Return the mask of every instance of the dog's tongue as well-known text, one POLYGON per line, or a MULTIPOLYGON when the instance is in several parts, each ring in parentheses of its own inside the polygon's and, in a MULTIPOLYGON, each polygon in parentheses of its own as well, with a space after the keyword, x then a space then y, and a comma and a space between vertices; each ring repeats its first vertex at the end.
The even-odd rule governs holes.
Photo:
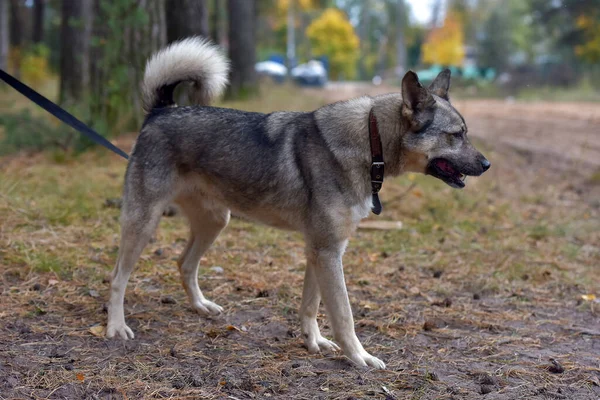
POLYGON ((447 161, 440 159, 441 160, 437 160, 436 164, 439 169, 449 174, 454 174, 455 172, 454 168, 452 168, 452 167, 447 161))

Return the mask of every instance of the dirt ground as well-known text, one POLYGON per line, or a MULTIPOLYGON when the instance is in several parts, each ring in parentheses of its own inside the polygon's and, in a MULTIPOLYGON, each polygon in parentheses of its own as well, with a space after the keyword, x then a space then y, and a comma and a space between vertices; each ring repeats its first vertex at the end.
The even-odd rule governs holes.
MULTIPOLYGON (((387 181, 383 191, 384 219, 403 221, 402 231, 358 231, 345 256, 346 277, 359 335, 366 349, 386 362, 387 370, 357 369, 339 355, 310 356, 302 346, 297 313, 305 264, 301 236, 234 220, 201 262, 200 284, 207 297, 225 308, 224 316, 206 319, 193 313, 180 286, 174 261, 185 245, 186 227, 179 217, 165 219, 127 287, 126 318, 137 337, 129 342, 102 338, 109 274, 116 256, 118 210, 102 206, 106 198, 118 196, 124 164, 115 157, 91 154, 68 165, 54 165, 44 156, 6 158, 0 161, 0 265, 0 399, 24 398, 81 399, 195 398, 252 399, 600 399, 600 304, 589 295, 600 295, 600 104, 528 104, 471 100, 455 102, 467 120, 470 134, 492 162, 492 169, 482 178, 469 180, 467 189, 459 193, 430 178, 410 176, 387 181), (43 184, 37 177, 48 173, 48 185, 58 192, 55 203, 42 205, 43 184), (64 214, 44 211, 64 207, 64 214)), ((355 94, 336 89, 329 93, 330 100, 355 94)), ((319 322, 327 337, 331 333, 323 314, 319 322)), ((123 139, 119 145, 131 145, 131 139, 123 139)))

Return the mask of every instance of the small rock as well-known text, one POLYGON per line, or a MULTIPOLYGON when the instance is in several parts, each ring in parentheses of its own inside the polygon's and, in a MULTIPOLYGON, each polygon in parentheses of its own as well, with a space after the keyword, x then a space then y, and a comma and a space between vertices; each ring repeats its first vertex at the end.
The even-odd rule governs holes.
POLYGON ((161 248, 159 248, 155 250, 154 253, 157 256, 162 256, 163 252, 163 249, 161 248))
POLYGON ((162 297, 161 298, 161 303, 166 304, 177 304, 177 300, 171 296, 164 296, 162 297))
POLYGON ((443 272, 442 270, 435 270, 433 273, 433 277, 436 278, 440 278, 442 276, 443 272))
POLYGON ((100 297, 100 295, 96 290, 92 289, 88 291, 89 296, 95 298, 100 297))
POLYGON ((475 300, 479 300, 481 299, 481 295, 478 293, 474 293, 473 295, 473 299, 475 300))
POLYGON ((493 390, 493 386, 489 385, 481 385, 480 389, 480 393, 483 394, 487 394, 492 392, 493 390))
POLYGON ((479 372, 481 373, 476 373, 475 376, 477 383, 481 384, 482 385, 494 385, 498 384, 498 382, 497 378, 493 376, 486 372, 479 372))
POLYGON ((224 273, 224 269, 220 266, 214 266, 210 268, 211 271, 217 274, 222 274, 224 273))
POLYGON ((109 208, 115 208, 120 209, 122 205, 122 199, 120 198, 107 198, 104 203, 104 207, 109 208))
POLYGON ((12 376, 9 377, 5 379, 7 380, 5 381, 9 388, 11 388, 17 386, 19 383, 18 379, 12 376))
POLYGON ((166 207, 163 212, 163 216, 169 217, 174 216, 177 214, 177 209, 175 206, 171 205, 170 205, 166 207))
POLYGON ((298 368, 302 365, 299 363, 294 363, 290 366, 295 369, 296 368, 298 368))
POLYGON ((270 294, 269 290, 263 290, 259 291, 256 297, 259 298, 265 298, 270 296, 270 294))
POLYGON ((423 330, 427 331, 431 331, 437 329, 442 328, 446 326, 446 324, 443 320, 435 318, 436 319, 430 319, 426 321, 425 322, 423 326, 423 330))
POLYGON ((191 386, 196 387, 202 387, 204 386, 204 382, 201 376, 197 374, 190 374, 189 378, 188 379, 191 386))
POLYGON ((439 381, 439 379, 438 375, 434 372, 428 372, 427 374, 426 372, 425 378, 432 381, 439 381))
POLYGON ((450 298, 446 298, 442 301, 436 301, 431 304, 434 306, 445 307, 447 308, 451 306, 452 305, 452 301, 450 298))
POLYGON ((183 389, 185 386, 185 382, 179 379, 174 379, 172 383, 173 388, 178 389, 183 389))
POLYGON ((565 370, 563 366, 556 360, 554 359, 550 359, 551 363, 551 365, 547 368, 549 372, 559 374, 559 373, 563 373, 565 370))
POLYGON ((41 291, 43 288, 41 284, 37 283, 32 286, 32 290, 37 291, 41 291))

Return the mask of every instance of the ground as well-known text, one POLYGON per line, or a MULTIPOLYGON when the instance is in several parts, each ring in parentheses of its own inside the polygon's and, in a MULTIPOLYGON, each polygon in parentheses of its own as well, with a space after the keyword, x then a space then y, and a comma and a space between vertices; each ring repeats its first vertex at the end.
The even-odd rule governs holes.
MULTIPOLYGON (((0 398, 111 399, 134 398, 431 399, 596 399, 600 397, 600 305, 591 296, 600 294, 600 104, 510 103, 498 100, 454 101, 469 125, 469 134, 493 165, 483 177, 468 180, 466 190, 456 191, 429 177, 412 175, 386 180, 381 196, 385 213, 372 218, 403 222, 402 230, 359 230, 350 243, 345 258, 345 273, 359 335, 368 351, 387 362, 387 370, 357 369, 339 355, 308 355, 299 336, 298 310, 305 264, 301 236, 234 219, 202 261, 200 284, 207 297, 226 308, 223 316, 207 319, 193 313, 181 288, 174 260, 183 249, 188 232, 182 217, 164 218, 130 281, 126 297, 126 318, 137 337, 129 342, 102 338, 109 278, 117 254, 119 211, 105 200, 119 197, 126 162, 101 149, 74 157, 56 157, 55 153, 0 157, 0 398)), ((277 88, 252 104, 229 105, 257 109, 311 109, 329 100, 349 97, 373 88, 333 88, 326 93, 310 90, 289 97, 277 88)), ((120 137, 118 145, 129 148, 134 136, 120 137)), ((325 335, 331 335, 324 315, 319 319, 325 335)))

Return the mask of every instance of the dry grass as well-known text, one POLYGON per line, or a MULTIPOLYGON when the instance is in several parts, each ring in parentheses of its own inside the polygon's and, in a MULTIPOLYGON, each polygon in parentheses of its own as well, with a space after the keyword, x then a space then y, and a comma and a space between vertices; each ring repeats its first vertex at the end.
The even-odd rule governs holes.
MULTIPOLYGON (((361 231, 352 239, 345 257, 346 276, 359 334, 366 348, 389 364, 386 371, 358 370, 338 356, 309 356, 301 345, 297 318, 305 260, 300 235, 234 220, 201 262, 201 286, 208 297, 226 308, 225 316, 214 319, 199 318, 189 309, 173 261, 183 249, 188 232, 182 218, 163 218, 155 239, 145 252, 129 284, 126 303, 127 319, 137 335, 133 342, 108 341, 91 333, 106 322, 103 307, 118 245, 118 210, 104 207, 105 198, 119 197, 125 162, 101 149, 57 164, 49 154, 0 158, 0 257, 1 289, 0 398, 270 398, 302 399, 325 398, 449 399, 478 398, 487 390, 492 399, 537 398, 589 399, 600 396, 598 304, 581 300, 581 294, 600 294, 597 268, 600 264, 600 211, 588 194, 596 185, 584 171, 551 169, 545 165, 531 165, 528 158, 506 147, 480 143, 494 166, 483 178, 470 180, 467 189, 458 192, 429 177, 410 175, 387 181, 382 193, 385 219, 402 221, 405 228, 399 231, 361 231), (549 372, 552 357, 565 369, 562 373, 549 372), (224 268, 222 274, 210 270, 214 265, 224 268)), ((278 88, 266 93, 259 103, 235 105, 253 109, 312 109, 324 101, 278 88)), ((118 144, 131 145, 131 136, 118 144)), ((331 333, 323 317, 324 332, 331 333)))

